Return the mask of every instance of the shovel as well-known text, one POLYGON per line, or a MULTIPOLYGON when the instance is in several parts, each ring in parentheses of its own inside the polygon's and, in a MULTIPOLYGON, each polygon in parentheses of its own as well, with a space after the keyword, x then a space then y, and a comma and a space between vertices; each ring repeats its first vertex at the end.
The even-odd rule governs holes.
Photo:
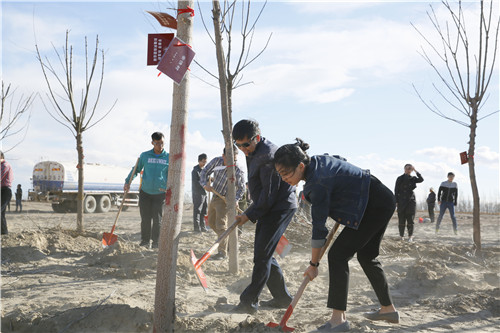
MULTIPOLYGON (((102 245, 104 249, 116 242, 118 237, 114 234, 113 233, 115 229, 118 218, 122 210, 125 200, 126 194, 127 196, 128 191, 126 191, 123 196, 122 201, 120 205, 119 210, 116 217, 110 233, 103 233, 102 245)), ((135 165, 131 176, 129 180, 129 186, 131 185, 133 178, 139 162, 139 158, 138 158, 135 165)))
MULTIPOLYGON (((279 324, 271 322, 269 322, 266 326, 274 328, 279 326, 283 331, 288 332, 292 332, 296 328, 288 327, 286 324, 291 315, 292 315, 293 311, 306 287, 310 280, 308 276, 305 276, 303 281, 292 301, 285 313, 279 324)), ((318 261, 319 262, 324 254, 328 248, 332 240, 340 225, 339 223, 335 223, 334 227, 332 229, 329 233, 327 237, 326 242, 320 251, 320 255, 318 261)))
POLYGON ((195 270, 197 276, 200 283, 206 292, 208 288, 206 278, 201 268, 201 266, 213 253, 218 247, 221 241, 227 237, 238 225, 238 221, 235 221, 217 240, 201 258, 197 259, 195 255, 193 250, 191 248, 191 261, 195 270))

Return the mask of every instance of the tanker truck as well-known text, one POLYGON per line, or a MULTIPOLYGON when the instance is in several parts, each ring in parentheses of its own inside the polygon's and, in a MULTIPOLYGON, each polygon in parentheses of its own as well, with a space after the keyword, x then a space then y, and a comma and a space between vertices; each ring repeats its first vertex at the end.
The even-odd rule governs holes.
MULTIPOLYGON (((33 189, 28 192, 28 200, 47 202, 51 203, 54 211, 59 213, 68 212, 76 212, 78 188, 78 174, 77 163, 60 162, 52 161, 43 161, 38 163, 34 166, 32 179, 33 189)), ((98 164, 86 163, 84 169, 84 213, 104 212, 108 212, 113 205, 119 206, 123 198, 124 191, 123 190, 125 179, 131 170, 122 167, 110 166, 98 164)), ((126 209, 130 206, 138 206, 139 194, 139 184, 132 184, 130 190, 127 195, 122 210, 126 209)))

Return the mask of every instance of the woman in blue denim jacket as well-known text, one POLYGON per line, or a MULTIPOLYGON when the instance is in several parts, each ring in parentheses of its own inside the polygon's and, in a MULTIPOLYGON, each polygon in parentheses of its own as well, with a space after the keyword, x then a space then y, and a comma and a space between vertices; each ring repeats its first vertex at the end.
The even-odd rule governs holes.
POLYGON ((328 217, 345 226, 334 242, 328 254, 329 272, 330 280, 327 307, 333 309, 331 319, 319 328, 316 332, 342 332, 349 331, 349 325, 345 313, 346 309, 349 278, 348 262, 356 254, 359 262, 374 289, 381 306, 380 310, 365 313, 364 316, 372 320, 382 320, 394 323, 399 323, 399 314, 392 303, 386 278, 380 263, 377 259, 382 238, 395 209, 395 199, 393 193, 367 170, 363 170, 338 157, 323 155, 309 157, 305 152, 310 146, 298 138, 296 143, 282 146, 276 152, 274 158, 275 167, 283 180, 291 185, 297 185, 301 180, 305 181, 303 192, 306 199, 312 204, 311 210, 313 227, 311 244, 312 250, 310 265, 303 274, 312 280, 318 275, 319 253, 325 243, 328 232, 325 224, 328 217))

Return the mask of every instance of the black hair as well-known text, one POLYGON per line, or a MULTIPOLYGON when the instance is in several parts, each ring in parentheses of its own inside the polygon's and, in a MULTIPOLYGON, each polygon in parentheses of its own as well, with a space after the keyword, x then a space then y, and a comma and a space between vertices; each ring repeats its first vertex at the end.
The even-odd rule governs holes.
POLYGON ((207 155, 205 153, 201 153, 203 154, 198 155, 198 162, 203 161, 201 160, 207 159, 207 155))
POLYGON ((449 172, 447 176, 454 176, 456 175, 452 172, 449 172))
POLYGON ((233 126, 232 137, 233 135, 233 140, 242 140, 246 138, 250 139, 258 135, 260 135, 260 130, 259 125, 257 121, 248 119, 243 119, 245 120, 241 120, 233 126))
POLYGON ((5 158, 3 151, 0 151, 0 158, 3 159, 5 158))
POLYGON ((151 136, 151 137, 153 141, 157 140, 161 140, 163 137, 164 139, 164 137, 163 133, 159 132, 154 132, 151 136))
POLYGON ((408 167, 412 167, 412 164, 405 164, 404 168, 406 169, 408 167))
MULTIPOLYGON (((233 154, 236 155, 238 154, 238 150, 234 145, 233 147, 233 154)), ((226 148, 224 147, 223 152, 224 157, 226 154, 226 148)))
POLYGON ((296 168, 301 162, 307 167, 310 163, 310 158, 305 151, 309 149, 309 144, 305 143, 302 139, 296 137, 296 143, 292 144, 287 144, 280 147, 275 153, 273 162, 275 166, 279 165, 287 169, 292 170, 296 168))

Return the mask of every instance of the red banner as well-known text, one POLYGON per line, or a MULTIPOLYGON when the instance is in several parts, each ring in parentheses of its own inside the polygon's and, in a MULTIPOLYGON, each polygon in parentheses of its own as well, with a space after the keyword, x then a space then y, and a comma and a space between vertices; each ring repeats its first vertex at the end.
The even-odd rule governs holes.
POLYGON ((168 27, 168 28, 177 29, 177 20, 169 14, 160 12, 156 12, 146 11, 147 12, 157 19, 161 26, 168 27))
POLYGON ((147 64, 149 66, 154 65, 158 65, 163 55, 174 37, 174 33, 162 33, 158 34, 148 34, 148 41, 147 64))

